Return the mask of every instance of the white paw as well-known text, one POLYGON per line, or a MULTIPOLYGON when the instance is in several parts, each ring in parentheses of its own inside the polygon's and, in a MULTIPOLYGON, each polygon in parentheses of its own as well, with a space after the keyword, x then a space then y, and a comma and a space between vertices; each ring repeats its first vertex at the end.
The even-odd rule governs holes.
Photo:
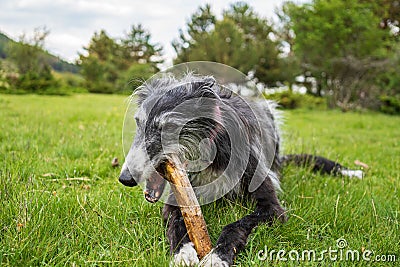
POLYGON ((227 262, 222 260, 216 253, 215 254, 213 249, 212 251, 203 258, 199 264, 199 266, 204 267, 228 267, 230 266, 227 262))
POLYGON ((356 177, 360 179, 362 179, 364 174, 363 171, 359 170, 341 170, 341 174, 345 176, 347 176, 351 178, 356 177))
POLYGON ((174 260, 170 263, 170 267, 175 266, 194 266, 199 263, 199 260, 197 256, 197 253, 192 242, 191 242, 184 244, 177 254, 174 255, 174 260))

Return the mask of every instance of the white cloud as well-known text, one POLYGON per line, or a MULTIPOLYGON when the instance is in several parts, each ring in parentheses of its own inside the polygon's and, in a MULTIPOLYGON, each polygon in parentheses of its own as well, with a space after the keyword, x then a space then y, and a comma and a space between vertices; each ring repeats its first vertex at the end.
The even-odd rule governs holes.
POLYGON ((77 10, 87 12, 93 12, 99 14, 110 16, 124 16, 129 15, 132 11, 132 6, 131 6, 124 4, 117 4, 113 1, 93 1, 81 0, 74 4, 74 2, 69 1, 68 3, 73 6, 75 6, 77 10))
POLYGON ((54 33, 49 36, 47 41, 47 45, 48 47, 52 47, 52 53, 56 55, 64 58, 66 54, 67 55, 70 55, 70 61, 77 57, 78 53, 78 52, 82 52, 82 42, 81 38, 80 38, 74 34, 68 33, 54 33))

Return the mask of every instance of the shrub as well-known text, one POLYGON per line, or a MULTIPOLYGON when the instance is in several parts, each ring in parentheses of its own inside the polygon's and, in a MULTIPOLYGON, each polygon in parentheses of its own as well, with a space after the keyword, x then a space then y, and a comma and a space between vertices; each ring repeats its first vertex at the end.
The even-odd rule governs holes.
POLYGON ((68 72, 64 72, 60 73, 55 72, 54 74, 56 79, 60 80, 60 85, 58 89, 58 91, 62 92, 66 92, 67 94, 78 93, 88 93, 88 91, 85 87, 85 81, 83 77, 81 75, 68 72))
POLYGON ((384 113, 395 115, 397 114, 398 116, 400 113, 400 95, 397 95, 393 96, 381 96, 380 99, 381 104, 380 107, 380 111, 384 113))
POLYGON ((121 73, 119 79, 118 77, 117 83, 118 93, 125 93, 130 94, 139 86, 145 81, 151 77, 156 73, 156 69, 150 64, 134 64, 126 71, 121 73))
POLYGON ((298 108, 317 109, 321 109, 326 106, 326 102, 325 98, 313 96, 305 94, 294 93, 291 91, 284 91, 279 93, 269 94, 270 95, 264 94, 265 98, 274 100, 278 102, 280 106, 284 109, 294 109, 298 108))

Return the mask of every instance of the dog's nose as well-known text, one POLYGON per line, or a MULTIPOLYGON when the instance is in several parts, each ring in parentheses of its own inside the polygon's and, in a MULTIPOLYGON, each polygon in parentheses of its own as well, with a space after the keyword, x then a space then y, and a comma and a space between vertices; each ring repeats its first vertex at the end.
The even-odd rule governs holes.
POLYGON ((131 187, 136 186, 137 184, 135 180, 132 176, 127 168, 126 168, 124 169, 123 169, 119 177, 119 180, 123 185, 131 187))

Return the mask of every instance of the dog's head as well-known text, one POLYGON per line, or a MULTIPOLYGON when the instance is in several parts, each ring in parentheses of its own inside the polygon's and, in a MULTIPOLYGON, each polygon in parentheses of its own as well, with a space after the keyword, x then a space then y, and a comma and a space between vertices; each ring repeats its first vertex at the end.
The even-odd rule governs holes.
POLYGON ((182 80, 176 80, 170 77, 158 79, 144 85, 136 93, 138 108, 134 117, 136 122, 136 134, 120 174, 119 181, 126 186, 134 186, 142 182, 146 183, 144 192, 146 200, 153 203, 159 200, 167 182, 157 170, 170 154, 177 154, 184 163, 190 162, 189 171, 198 172, 210 165, 216 155, 217 151, 214 142, 220 135, 224 128, 221 112, 222 101, 216 91, 218 86, 213 78, 188 76, 182 80))

